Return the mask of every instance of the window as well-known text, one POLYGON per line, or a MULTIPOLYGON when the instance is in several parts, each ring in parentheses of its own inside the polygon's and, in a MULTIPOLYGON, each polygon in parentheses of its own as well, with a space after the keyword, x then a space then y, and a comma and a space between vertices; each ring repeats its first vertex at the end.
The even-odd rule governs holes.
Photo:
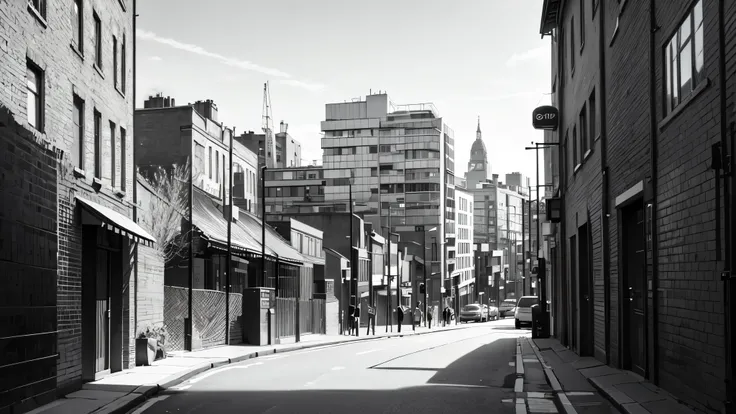
POLYGON ((120 189, 125 192, 126 188, 127 172, 126 173, 127 162, 126 157, 127 153, 126 144, 127 139, 126 134, 126 130, 121 127, 120 130, 120 149, 121 147, 120 156, 120 167, 121 171, 120 178, 120 189))
POLYGON ((39 15, 44 19, 46 19, 46 0, 28 0, 28 6, 31 8, 39 15))
POLYGON ((574 73, 575 67, 575 55, 574 51, 575 51, 574 21, 574 17, 572 17, 570 27, 570 57, 571 73, 574 73))
POLYGON ((98 68, 102 69, 102 35, 101 20, 98 14, 95 12, 93 15, 94 20, 95 32, 95 64, 98 68))
POLYGON ((219 160, 220 160, 219 155, 219 151, 215 151, 215 182, 218 183, 219 183, 220 174, 219 165, 220 167, 219 160))
POLYGON ((580 34, 580 45, 581 53, 585 43, 585 12, 584 5, 586 0, 579 0, 579 12, 580 34))
POLYGON ((114 85, 117 89, 118 85, 118 53, 117 55, 118 49, 118 41, 116 36, 113 36, 113 48, 112 52, 113 56, 113 75, 114 85))
POLYGON ((597 138, 597 115, 596 100, 595 89, 593 89, 589 98, 588 104, 589 110, 588 123, 589 121, 590 140, 593 141, 597 138))
POLYGON ((560 38, 561 42, 560 47, 561 48, 560 55, 558 59, 560 69, 561 73, 560 78, 560 85, 562 88, 565 84, 566 77, 565 66, 564 62, 566 61, 566 40, 564 27, 560 27, 560 38))
POLYGON ((208 173, 210 181, 212 178, 212 162, 213 162, 212 158, 212 154, 213 150, 212 147, 209 147, 208 152, 208 173))
POLYGON ((111 149, 110 158, 110 168, 111 186, 115 189, 116 183, 116 125, 112 122, 110 122, 110 151, 111 149))
POLYGON ((94 174, 96 178, 101 178, 101 164, 102 160, 101 155, 101 113, 95 109, 94 113, 94 174))
POLYGON ((572 164, 573 169, 577 167, 578 163, 579 163, 578 152, 579 145, 577 135, 577 126, 573 126, 572 139, 572 154, 573 166, 572 164))
POLYGON ((127 93, 126 92, 126 79, 127 75, 126 70, 126 39, 124 34, 122 40, 121 46, 120 61, 120 72, 121 70, 120 76, 121 80, 120 83, 121 87, 120 89, 123 94, 127 93))
POLYGON ((583 161, 582 157, 583 158, 587 152, 589 148, 589 137, 587 136, 588 132, 587 117, 587 113, 586 106, 584 105, 579 114, 579 123, 580 129, 579 133, 580 139, 580 148, 581 162, 583 161))
POLYGON ((43 95, 44 89, 43 78, 43 72, 35 65, 29 61, 27 63, 27 118, 30 125, 41 133, 43 129, 44 112, 43 108, 43 95))
POLYGON ((74 166, 84 171, 84 101, 79 96, 75 95, 73 97, 73 148, 71 152, 72 161, 74 166))
POLYGON ((81 53, 83 53, 83 42, 84 38, 83 29, 83 5, 82 0, 73 0, 73 20, 72 25, 74 33, 73 34, 73 46, 81 53))
POLYGON ((702 0, 696 3, 681 25, 665 47, 665 112, 669 113, 675 108, 705 79, 704 72, 703 21, 702 0))

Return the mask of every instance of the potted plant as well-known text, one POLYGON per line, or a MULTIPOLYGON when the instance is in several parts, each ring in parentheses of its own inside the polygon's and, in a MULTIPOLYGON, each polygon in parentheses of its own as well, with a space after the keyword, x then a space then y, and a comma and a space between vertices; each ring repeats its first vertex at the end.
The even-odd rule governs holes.
POLYGON ((150 366, 152 362, 158 359, 165 358, 166 354, 163 345, 164 345, 167 334, 166 330, 164 326, 147 326, 145 329, 141 329, 138 334, 136 340, 136 366, 150 366))

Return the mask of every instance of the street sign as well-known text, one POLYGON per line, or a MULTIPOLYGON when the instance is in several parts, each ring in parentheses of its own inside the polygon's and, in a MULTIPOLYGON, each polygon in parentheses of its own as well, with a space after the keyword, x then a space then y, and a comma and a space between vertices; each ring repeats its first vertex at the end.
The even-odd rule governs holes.
POLYGON ((552 106, 544 105, 546 106, 541 106, 533 110, 533 126, 535 129, 550 130, 557 130, 559 122, 559 113, 558 109, 552 106))

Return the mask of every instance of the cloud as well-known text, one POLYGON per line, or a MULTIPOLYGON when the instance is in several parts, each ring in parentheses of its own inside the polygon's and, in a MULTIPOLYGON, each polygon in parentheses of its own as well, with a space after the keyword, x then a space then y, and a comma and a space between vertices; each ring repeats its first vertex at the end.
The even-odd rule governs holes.
POLYGON ((174 39, 160 36, 153 32, 137 28, 136 33, 137 38, 151 41, 177 49, 209 58, 229 66, 244 70, 256 72, 275 77, 284 78, 281 83, 285 85, 293 86, 313 91, 317 91, 323 89, 325 85, 292 79, 292 75, 278 69, 264 66, 248 61, 230 57, 210 51, 196 45, 180 42, 174 39))
POLYGON ((545 45, 527 51, 522 53, 515 53, 506 61, 506 65, 510 67, 514 67, 523 62, 532 60, 536 60, 540 59, 547 57, 549 50, 549 45, 545 45))
POLYGON ((150 59, 148 60, 155 61, 162 61, 163 59, 159 56, 152 56, 148 58, 150 59))
POLYGON ((317 91, 321 90, 326 86, 322 84, 305 82, 291 79, 280 80, 281 84, 299 87, 312 91, 317 91))

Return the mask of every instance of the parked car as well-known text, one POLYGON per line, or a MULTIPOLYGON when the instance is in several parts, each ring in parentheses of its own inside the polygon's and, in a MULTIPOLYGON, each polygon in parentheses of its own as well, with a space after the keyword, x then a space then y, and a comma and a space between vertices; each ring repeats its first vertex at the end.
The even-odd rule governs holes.
POLYGON ((479 304, 469 304, 464 306, 461 310, 459 320, 461 323, 470 321, 479 322, 488 321, 488 308, 479 304))
POLYGON ((516 308, 514 315, 515 319, 515 328, 520 329, 522 323, 527 324, 531 324, 532 320, 532 313, 531 306, 539 304, 539 300, 537 296, 522 296, 517 303, 516 308))
POLYGON ((502 317, 504 317, 513 315, 515 311, 517 300, 515 299, 505 299, 501 304, 499 309, 501 318, 502 317))

